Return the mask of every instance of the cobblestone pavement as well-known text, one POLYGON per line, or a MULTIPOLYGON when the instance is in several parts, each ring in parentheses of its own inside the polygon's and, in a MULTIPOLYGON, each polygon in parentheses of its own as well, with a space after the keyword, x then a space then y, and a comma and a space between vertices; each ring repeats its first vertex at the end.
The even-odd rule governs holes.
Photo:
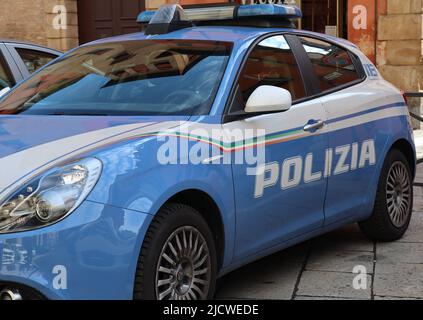
MULTIPOLYGON (((357 225, 351 225, 283 251, 237 270, 223 278, 216 297, 220 299, 373 299, 423 299, 423 187, 414 187, 414 210, 409 230, 401 240, 389 243, 375 243, 365 238, 360 232, 357 225), (367 272, 367 289, 357 290, 353 288, 353 279, 358 275, 353 273, 353 268, 358 265, 366 266, 367 272)), ((423 164, 418 167, 416 182, 423 182, 423 164)))

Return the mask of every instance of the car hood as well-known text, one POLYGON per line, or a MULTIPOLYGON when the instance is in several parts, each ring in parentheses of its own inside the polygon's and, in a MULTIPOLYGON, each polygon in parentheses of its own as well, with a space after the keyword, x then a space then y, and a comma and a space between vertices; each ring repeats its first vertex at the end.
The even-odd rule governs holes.
POLYGON ((17 184, 34 176, 59 163, 75 158, 80 155, 102 147, 128 139, 139 137, 149 133, 168 129, 177 126, 186 121, 190 117, 129 117, 41 116, 0 116, 0 198, 17 184))

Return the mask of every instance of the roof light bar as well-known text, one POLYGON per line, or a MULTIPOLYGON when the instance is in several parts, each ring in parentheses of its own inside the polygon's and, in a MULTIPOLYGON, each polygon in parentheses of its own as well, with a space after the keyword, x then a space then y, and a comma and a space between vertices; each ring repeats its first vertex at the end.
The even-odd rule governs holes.
POLYGON ((140 13, 137 18, 137 23, 149 23, 156 12, 156 11, 151 10, 147 10, 140 13))
POLYGON ((185 9, 186 14, 191 21, 212 20, 225 20, 234 18, 235 6, 223 6, 219 7, 210 7, 190 9, 185 9))
POLYGON ((302 12, 298 7, 290 5, 263 4, 257 5, 243 5, 238 7, 236 14, 237 17, 247 17, 274 16, 289 19, 294 19, 302 17, 302 12))
MULTIPOLYGON (((295 19, 303 17, 301 11, 298 7, 290 5, 266 4, 258 4, 256 5, 224 6, 218 7, 209 7, 189 9, 179 9, 184 11, 186 19, 193 22, 198 21, 236 20, 243 18, 254 17, 258 18, 263 17, 269 17, 285 19, 295 19)), ((139 14, 137 21, 139 23, 151 23, 155 14, 160 12, 165 7, 161 7, 158 11, 145 11, 139 14)))

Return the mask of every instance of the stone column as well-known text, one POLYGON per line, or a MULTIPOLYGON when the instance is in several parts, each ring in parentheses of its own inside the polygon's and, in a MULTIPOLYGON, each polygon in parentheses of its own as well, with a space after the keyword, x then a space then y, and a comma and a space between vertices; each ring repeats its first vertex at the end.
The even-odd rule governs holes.
MULTIPOLYGON (((386 1, 386 6, 381 6, 383 11, 378 13, 377 51, 376 61, 380 71, 385 78, 399 88, 407 92, 414 92, 423 91, 423 0, 378 0, 381 1, 386 1)), ((423 106, 423 99, 417 98, 410 98, 409 103, 410 111, 420 114, 423 106)), ((413 125, 417 128, 420 127, 420 123, 414 121, 413 125)))
POLYGON ((62 51, 66 51, 79 45, 78 25, 77 0, 44 0, 44 11, 46 15, 46 26, 47 44, 48 46, 62 51), (66 9, 66 25, 64 29, 58 29, 54 27, 54 21, 60 13, 54 10, 58 8, 57 6, 64 6, 66 9))

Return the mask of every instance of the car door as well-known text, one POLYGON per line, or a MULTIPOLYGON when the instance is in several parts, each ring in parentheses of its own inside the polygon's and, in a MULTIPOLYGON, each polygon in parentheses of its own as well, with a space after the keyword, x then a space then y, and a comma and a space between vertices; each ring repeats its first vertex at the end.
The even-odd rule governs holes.
POLYGON ((22 76, 16 64, 3 43, 0 42, 0 91, 4 90, 8 88, 12 88, 16 83, 16 82, 20 80, 22 76))
POLYGON ((306 99, 310 93, 304 83, 299 66, 289 43, 290 36, 277 35, 261 40, 250 52, 239 75, 229 114, 242 112, 251 93, 260 85, 271 85, 286 89, 291 93, 294 104, 288 111, 251 117, 243 120, 230 121, 222 125, 227 136, 240 129, 246 138, 253 133, 258 136, 265 134, 265 148, 257 146, 255 153, 265 154, 265 158, 253 163, 246 161, 239 163, 240 158, 251 159, 247 154, 252 148, 238 149, 233 156, 233 173, 236 209, 236 232, 235 259, 241 259, 261 251, 277 246, 283 242, 321 227, 324 220, 323 208, 327 181, 324 175, 325 163, 325 151, 328 145, 327 137, 323 134, 326 117, 321 101, 317 99, 306 99))
POLYGON ((58 57, 61 53, 57 51, 50 49, 28 44, 10 43, 6 43, 7 48, 24 77, 25 78, 53 60, 58 57))
POLYGON ((384 99, 377 87, 377 83, 363 82, 365 75, 356 57, 346 49, 322 39, 306 36, 298 37, 312 64, 319 88, 322 93, 321 99, 328 117, 327 125, 329 146, 332 157, 332 161, 325 205, 325 224, 329 225, 344 220, 356 221, 363 213, 363 208, 368 200, 370 182, 376 174, 376 167, 377 155, 382 153, 388 137, 387 130, 379 123, 373 121, 375 108, 383 106, 384 99))

